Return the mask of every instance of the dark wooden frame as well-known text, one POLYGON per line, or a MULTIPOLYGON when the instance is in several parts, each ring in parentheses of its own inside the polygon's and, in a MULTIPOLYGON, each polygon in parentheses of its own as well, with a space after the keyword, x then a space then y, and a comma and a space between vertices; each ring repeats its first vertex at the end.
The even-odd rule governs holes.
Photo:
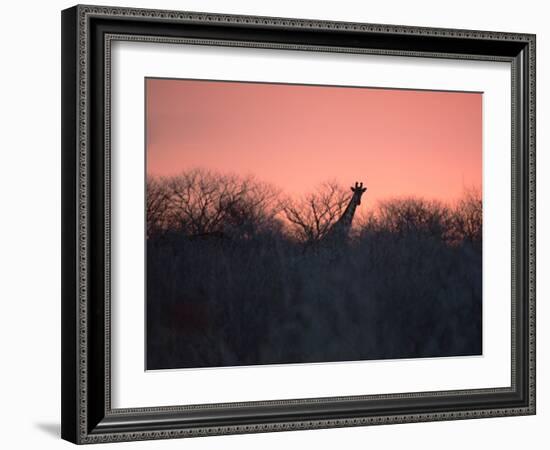
POLYGON ((535 35, 522 34, 244 16, 90 6, 76 6, 62 12, 62 438, 77 443, 87 443, 379 424, 535 414, 535 35), (124 409, 112 409, 110 398, 110 115, 110 44, 111 40, 135 40, 286 49, 464 59, 508 61, 512 66, 512 262, 512 386, 502 388, 308 399, 227 404, 124 409))

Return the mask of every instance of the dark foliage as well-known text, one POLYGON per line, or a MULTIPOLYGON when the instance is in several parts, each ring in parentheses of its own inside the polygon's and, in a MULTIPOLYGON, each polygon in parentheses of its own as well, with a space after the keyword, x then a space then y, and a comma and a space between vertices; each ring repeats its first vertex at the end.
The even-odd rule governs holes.
POLYGON ((219 176, 203 171, 193 171, 175 179, 148 180, 148 202, 163 212, 148 215, 147 266, 147 365, 148 369, 425 357, 481 354, 481 268, 481 202, 478 195, 470 192, 455 208, 416 199, 395 200, 381 204, 376 212, 359 220, 352 237, 347 242, 325 243, 321 237, 338 217, 334 212, 342 208, 341 190, 332 184, 306 198, 302 206, 279 200, 279 194, 273 188, 250 179, 219 176), (298 220, 284 221, 293 210, 298 220), (315 202, 320 199, 323 210, 315 202))

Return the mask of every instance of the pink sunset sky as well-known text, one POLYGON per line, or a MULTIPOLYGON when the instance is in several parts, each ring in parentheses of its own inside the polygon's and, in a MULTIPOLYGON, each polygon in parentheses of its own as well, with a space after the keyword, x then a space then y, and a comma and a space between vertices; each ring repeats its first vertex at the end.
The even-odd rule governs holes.
POLYGON ((476 93, 252 83, 162 79, 146 79, 147 174, 157 176, 169 176, 197 167, 241 175, 253 174, 258 180, 272 183, 291 196, 297 197, 312 191, 323 181, 335 180, 346 187, 360 180, 367 186, 366 200, 374 204, 379 200, 397 197, 414 196, 451 202, 460 197, 465 188, 482 188, 482 93, 476 93))

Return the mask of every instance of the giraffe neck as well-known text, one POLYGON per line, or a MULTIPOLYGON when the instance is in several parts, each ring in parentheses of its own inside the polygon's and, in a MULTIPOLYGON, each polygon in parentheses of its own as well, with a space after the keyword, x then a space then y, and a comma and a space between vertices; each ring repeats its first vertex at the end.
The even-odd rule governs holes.
POLYGON ((338 221, 334 225, 332 229, 332 233, 337 233, 343 236, 347 236, 349 232, 357 206, 359 201, 359 197, 355 194, 354 194, 344 212, 338 221))
POLYGON ((355 212, 356 208, 357 208, 358 200, 355 194, 350 201, 350 202, 338 222, 343 226, 348 228, 351 226, 355 212))

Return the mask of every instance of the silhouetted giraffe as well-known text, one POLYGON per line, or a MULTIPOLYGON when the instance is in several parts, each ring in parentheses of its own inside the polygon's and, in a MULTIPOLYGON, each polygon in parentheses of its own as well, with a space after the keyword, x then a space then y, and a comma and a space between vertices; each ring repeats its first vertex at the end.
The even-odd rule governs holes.
POLYGON ((334 224, 324 237, 327 240, 343 240, 348 238, 356 208, 361 204, 361 198, 363 194, 368 188, 363 188, 363 183, 356 182, 354 187, 350 187, 353 194, 347 206, 342 215, 334 224))

